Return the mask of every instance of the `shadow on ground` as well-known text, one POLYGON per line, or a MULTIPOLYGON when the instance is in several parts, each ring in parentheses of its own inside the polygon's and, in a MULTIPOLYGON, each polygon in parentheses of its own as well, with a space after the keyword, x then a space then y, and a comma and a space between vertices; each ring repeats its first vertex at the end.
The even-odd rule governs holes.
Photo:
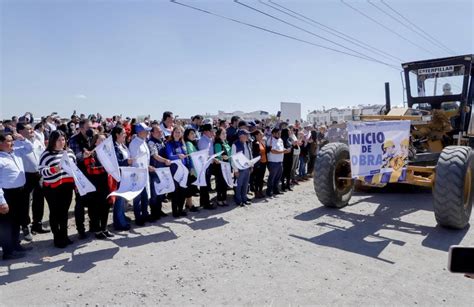
MULTIPOLYGON (((347 212, 351 209, 338 209, 321 206, 296 216, 295 219, 301 221, 316 221, 316 225, 330 230, 320 235, 308 238, 293 234, 289 236, 319 245, 330 247, 376 259, 384 262, 393 264, 394 262, 379 256, 390 243, 403 246, 406 242, 386 237, 379 234, 382 230, 392 230, 425 237, 422 242, 422 246, 443 251, 448 251, 450 246, 460 243, 468 231, 469 226, 462 230, 455 230, 443 228, 439 226, 433 227, 402 221, 402 217, 421 210, 432 211, 432 198, 429 190, 417 188, 394 186, 369 194, 356 193, 355 196, 367 196, 359 201, 351 202, 350 207, 362 202, 377 206, 374 212, 370 214, 347 212), (323 217, 328 217, 338 220, 349 222, 353 225, 347 228, 319 220, 323 217)), ((435 218, 433 213, 432 218, 435 218)))

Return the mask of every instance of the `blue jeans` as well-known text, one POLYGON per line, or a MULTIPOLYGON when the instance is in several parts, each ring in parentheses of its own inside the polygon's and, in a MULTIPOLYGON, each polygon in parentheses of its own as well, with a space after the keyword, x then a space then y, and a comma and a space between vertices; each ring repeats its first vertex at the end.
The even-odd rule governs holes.
POLYGON ((142 192, 133 200, 133 208, 135 217, 135 221, 145 221, 149 214, 148 211, 148 206, 149 202, 148 195, 145 187, 142 192))
POLYGON ((126 202, 124 198, 116 196, 115 202, 113 208, 113 225, 115 229, 122 229, 127 228, 129 227, 129 223, 127 221, 125 217, 125 210, 126 202))
POLYGON ((247 170, 239 170, 239 175, 237 179, 237 186, 235 192, 235 196, 234 196, 236 204, 240 204, 245 202, 248 201, 247 194, 249 182, 250 173, 250 169, 245 169, 247 170))
POLYGON ((274 193, 279 192, 278 185, 281 179, 283 169, 282 162, 268 162, 269 176, 268 175, 267 186, 267 195, 271 195, 274 193))
POLYGON ((300 156, 299 159, 299 175, 300 177, 304 177, 306 174, 306 166, 305 157, 300 156))

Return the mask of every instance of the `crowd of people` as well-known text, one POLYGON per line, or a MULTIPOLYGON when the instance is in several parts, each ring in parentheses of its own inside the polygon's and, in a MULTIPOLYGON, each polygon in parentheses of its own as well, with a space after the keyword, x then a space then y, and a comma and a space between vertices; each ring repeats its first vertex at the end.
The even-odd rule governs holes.
POLYGON ((108 230, 109 210, 113 208, 113 227, 117 232, 130 230, 131 219, 126 216, 127 202, 123 197, 107 197, 120 186, 101 164, 94 149, 111 135, 113 141, 118 165, 144 168, 148 170, 148 184, 133 201, 134 223, 139 226, 154 222, 167 215, 162 209, 162 203, 170 201, 174 219, 202 209, 213 210, 220 206, 229 206, 228 193, 233 189, 233 203, 240 207, 251 205, 253 199, 267 198, 292 190, 293 186, 311 178, 318 149, 326 143, 325 127, 316 128, 312 125, 302 125, 298 120, 293 124, 283 121, 272 122, 264 120, 245 121, 235 115, 230 121, 205 119, 200 115, 193 116, 190 121, 176 120, 172 112, 166 111, 159 122, 147 117, 140 121, 127 117, 115 116, 104 119, 100 114, 87 116, 74 114, 67 120, 61 119, 54 113, 38 120, 30 113, 0 123, 0 245, 3 251, 3 260, 22 258, 31 247, 20 244, 21 240, 32 241, 34 234, 52 232, 54 246, 64 248, 73 243, 68 234, 68 213, 74 197, 74 217, 79 239, 93 235, 98 239, 106 239, 115 235, 108 230), (175 181, 175 192, 159 195, 152 184, 159 181, 155 169, 169 166, 172 174, 178 169, 173 160, 180 160, 189 171, 186 189, 175 181), (78 193, 72 176, 62 168, 60 162, 66 150, 71 162, 76 164, 94 186, 96 191, 83 195, 78 193), (209 156, 219 152, 205 172, 206 185, 198 187, 192 184, 198 175, 189 154, 202 150, 209 150, 209 156), (249 160, 260 157, 257 163, 245 169, 236 167, 231 157, 240 152, 249 160), (231 162, 235 186, 230 188, 218 165, 224 162, 231 162), (49 230, 43 225, 45 198, 49 209, 49 230), (85 218, 86 210, 89 217, 89 232, 86 231, 85 218), (211 200, 210 193, 214 191, 217 195, 211 200))

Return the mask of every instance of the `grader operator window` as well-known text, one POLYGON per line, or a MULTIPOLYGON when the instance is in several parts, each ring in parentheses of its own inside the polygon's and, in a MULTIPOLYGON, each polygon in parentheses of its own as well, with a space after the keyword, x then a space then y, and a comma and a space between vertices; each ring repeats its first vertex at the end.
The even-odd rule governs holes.
MULTIPOLYGON (((462 89, 465 71, 465 65, 450 65, 448 66, 444 66, 428 68, 422 68, 414 70, 410 70, 409 75, 409 80, 411 89, 411 97, 426 97, 454 95, 458 95, 462 93, 462 89)), ((448 110, 454 106, 447 106, 448 110)))

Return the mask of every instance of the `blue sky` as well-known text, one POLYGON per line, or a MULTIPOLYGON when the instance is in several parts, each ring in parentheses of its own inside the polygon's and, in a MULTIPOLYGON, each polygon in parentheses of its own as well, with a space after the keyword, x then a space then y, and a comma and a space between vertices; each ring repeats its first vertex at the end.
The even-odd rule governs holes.
MULTIPOLYGON (((234 111, 264 110, 277 113, 280 101, 302 102, 303 117, 310 110, 326 107, 384 103, 384 82, 391 82, 392 104, 402 103, 402 91, 399 71, 387 67, 293 41, 188 9, 165 0, 120 1, 1 0, 1 76, 0 117, 4 118, 32 111, 36 117, 55 111, 68 117, 74 109, 85 114, 99 112, 105 115, 120 114, 134 116, 148 113, 157 118, 167 109, 182 117, 205 112, 216 114, 217 110, 234 111)), ((407 61, 449 56, 447 52, 434 46, 381 13, 365 1, 346 1, 432 52, 428 53, 412 45, 354 12, 337 0, 307 1, 275 1, 407 61)), ((429 1, 425 0, 386 0, 385 2, 459 54, 474 53, 474 9, 472 0, 429 1)), ((214 1, 182 0, 182 2, 320 44, 331 45, 311 35, 283 24, 226 0, 214 1)), ((318 34, 327 34, 273 10, 255 1, 243 1, 318 34)))

